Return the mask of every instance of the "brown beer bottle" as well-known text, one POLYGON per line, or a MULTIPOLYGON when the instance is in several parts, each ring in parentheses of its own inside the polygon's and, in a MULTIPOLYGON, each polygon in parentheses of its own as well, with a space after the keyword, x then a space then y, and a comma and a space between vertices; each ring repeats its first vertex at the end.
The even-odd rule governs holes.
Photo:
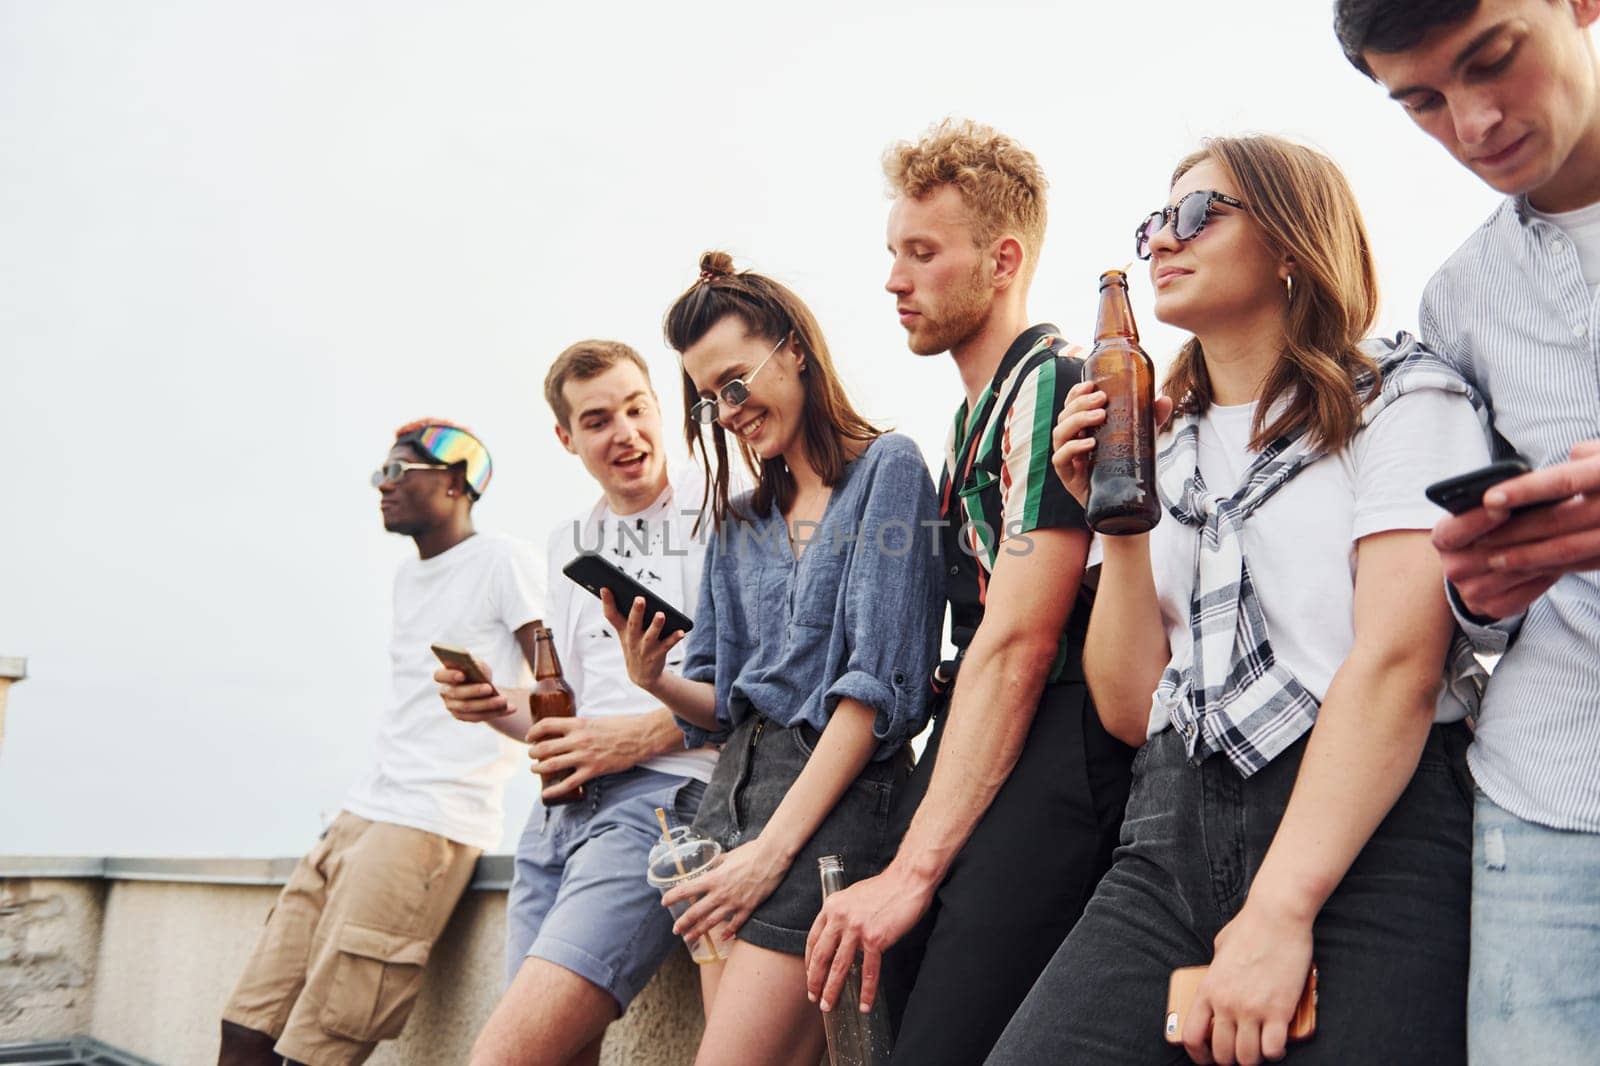
POLYGON ((1094 347, 1084 361, 1083 380, 1092 380, 1107 397, 1106 419, 1096 431, 1086 518, 1090 527, 1099 534, 1122 535, 1145 533, 1158 524, 1161 508, 1155 482, 1154 366, 1139 344, 1124 271, 1112 270, 1100 275, 1100 299, 1094 347))
MULTIPOLYGON (((533 721, 555 717, 572 717, 576 714, 574 692, 564 679, 558 655, 554 646, 552 630, 541 624, 535 629, 534 685, 531 692, 530 705, 533 721)), ((547 807, 575 802, 584 798, 584 792, 581 787, 576 790, 543 800, 547 807)), ((559 785, 573 771, 565 770, 550 774, 540 774, 542 790, 559 785)))

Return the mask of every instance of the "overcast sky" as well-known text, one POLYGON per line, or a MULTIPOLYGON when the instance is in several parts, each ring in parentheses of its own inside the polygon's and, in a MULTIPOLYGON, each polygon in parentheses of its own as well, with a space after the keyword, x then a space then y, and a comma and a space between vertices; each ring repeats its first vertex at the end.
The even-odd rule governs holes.
MULTIPOLYGON (((960 388, 948 360, 909 356, 887 294, 881 151, 949 113, 989 121, 1034 149, 1052 179, 1051 224, 1031 311, 1081 338, 1092 330, 1097 273, 1128 261, 1135 221, 1162 203, 1171 166, 1206 134, 1269 130, 1313 142, 1343 163, 1366 211, 1382 274, 1385 331, 1409 327, 1426 277, 1491 209, 1495 199, 1341 58, 1326 0, 1249 0, 1216 8, 1173 0, 1117 4, 648 4, 165 2, 158 5, 0 0, 0 428, 8 442, 0 472, 0 655, 27 655, 32 677, 13 690, 0 762, 0 854, 292 855, 303 851, 364 766, 385 696, 390 577, 412 544, 383 532, 368 477, 401 421, 432 414, 473 425, 493 449, 498 471, 477 522, 535 540, 594 495, 578 464, 557 447, 539 386, 555 353, 582 336, 618 337, 646 351, 669 411, 680 402, 674 361, 660 340, 660 317, 710 247, 789 282, 816 311, 859 407, 937 454, 960 388)), ((1151 318, 1148 280, 1137 274, 1133 302, 1158 363, 1180 339, 1151 318)), ((508 845, 534 796, 520 772, 507 804, 508 845)))

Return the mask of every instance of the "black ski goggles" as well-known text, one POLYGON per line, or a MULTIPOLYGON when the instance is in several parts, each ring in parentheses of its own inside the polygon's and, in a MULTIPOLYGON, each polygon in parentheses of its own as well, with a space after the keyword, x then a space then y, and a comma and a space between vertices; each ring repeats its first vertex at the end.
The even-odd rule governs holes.
POLYGON ((1148 260, 1151 256, 1150 245, 1155 236, 1170 222, 1176 239, 1180 242, 1187 242, 1199 234, 1215 211, 1215 205, 1219 203, 1241 210, 1245 209, 1245 204, 1236 199, 1212 190, 1196 190, 1185 195, 1174 205, 1151 213, 1141 222, 1136 231, 1136 254, 1139 259, 1148 260))

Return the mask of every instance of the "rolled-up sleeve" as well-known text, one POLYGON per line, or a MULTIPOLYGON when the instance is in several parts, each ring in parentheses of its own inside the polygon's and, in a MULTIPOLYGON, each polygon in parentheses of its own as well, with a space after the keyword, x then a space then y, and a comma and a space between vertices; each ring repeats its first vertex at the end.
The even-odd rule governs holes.
POLYGON ((1485 621, 1472 613, 1461 600, 1457 589, 1446 580, 1447 599, 1457 623, 1470 642, 1475 652, 1486 655, 1503 655, 1518 633, 1525 615, 1521 612, 1500 620, 1485 621))
POLYGON ((853 699, 875 711, 874 735, 880 741, 874 759, 890 757, 926 723, 929 707, 929 676, 937 654, 943 599, 935 536, 938 513, 935 492, 925 463, 910 441, 902 440, 880 463, 874 475, 846 576, 844 621, 848 646, 846 668, 825 693, 823 707, 830 716, 840 699, 853 699))
POLYGON ((685 656, 679 673, 687 680, 712 684, 716 689, 716 708, 718 720, 724 726, 715 732, 708 731, 674 714, 675 721, 684 733, 686 748, 696 748, 724 742, 729 732, 726 723, 725 693, 717 678, 717 588, 716 579, 719 569, 718 545, 720 538, 713 533, 707 544, 701 576, 701 584, 693 618, 694 625, 685 639, 685 656))

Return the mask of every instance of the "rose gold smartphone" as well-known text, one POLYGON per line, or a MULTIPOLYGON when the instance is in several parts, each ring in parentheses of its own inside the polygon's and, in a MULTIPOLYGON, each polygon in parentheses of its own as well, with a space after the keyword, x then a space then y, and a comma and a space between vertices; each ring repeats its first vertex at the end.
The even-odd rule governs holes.
POLYGON ((465 675, 467 683, 478 684, 492 684, 484 674, 476 659, 466 650, 447 645, 435 643, 430 646, 437 659, 446 667, 457 670, 465 675))
MULTIPOLYGON (((1164 1028, 1165 1039, 1170 1044, 1181 1044, 1184 1021, 1202 980, 1209 967, 1204 965, 1180 968, 1173 971, 1170 979, 1164 1028)), ((1304 1041, 1316 1032, 1316 1011, 1318 995, 1318 969, 1313 963, 1289 1027, 1288 1036, 1289 1041, 1304 1041)))

